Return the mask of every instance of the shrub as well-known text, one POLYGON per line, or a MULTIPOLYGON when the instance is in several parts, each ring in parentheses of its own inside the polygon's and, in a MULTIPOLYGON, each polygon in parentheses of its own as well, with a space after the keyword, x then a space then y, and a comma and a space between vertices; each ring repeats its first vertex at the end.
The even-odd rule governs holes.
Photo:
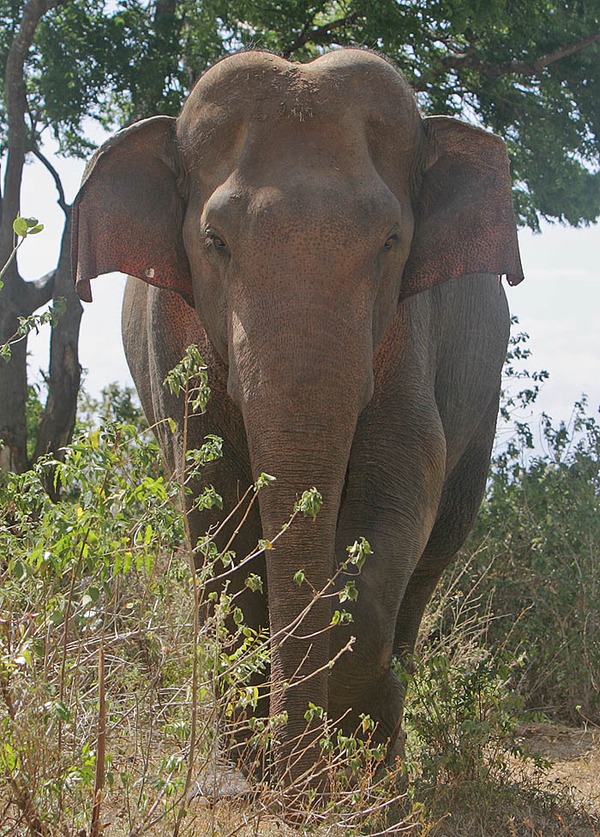
MULTIPOLYGON (((515 335, 507 363, 507 386, 503 402, 504 435, 509 422, 513 435, 493 459, 486 497, 473 531, 458 562, 460 581, 455 591, 464 596, 476 586, 481 596, 479 612, 483 617, 490 604, 494 614, 486 639, 491 647, 503 647, 510 658, 524 660, 518 686, 527 707, 573 722, 586 718, 598 723, 600 719, 600 423, 589 411, 584 397, 575 405, 570 423, 555 423, 544 413, 541 421, 542 451, 535 448, 531 426, 513 415, 534 402, 546 372, 530 374, 519 369, 530 354, 526 348, 527 335, 515 335), (526 387, 511 395, 510 386, 516 382, 526 387)), ((456 569, 450 568, 441 586, 455 585, 456 569)))
MULTIPOLYGON (((184 822, 188 831, 204 809, 188 805, 196 784, 211 795, 215 782, 221 791, 224 751, 243 726, 251 737, 244 767, 250 772, 267 758, 277 720, 252 717, 260 696, 267 694, 268 638, 249 630, 226 583, 221 594, 207 593, 206 581, 229 567, 234 555, 217 551, 213 531, 197 544, 187 543, 185 520, 174 502, 186 487, 164 480, 155 441, 138 430, 139 418, 127 392, 101 400, 101 416, 84 415, 81 435, 65 450, 64 461, 41 460, 26 474, 0 473, 0 808, 4 813, 0 834, 42 837, 56 833, 99 835, 107 820, 121 823, 124 834, 179 834, 184 822), (44 489, 50 472, 60 488, 54 503, 44 489), (197 552, 204 554, 200 568, 191 572, 197 552), (120 424, 115 418, 128 417, 134 424, 120 424)), ((375 777, 382 758, 381 747, 370 744, 370 719, 363 719, 362 737, 339 736, 319 707, 307 707, 311 717, 322 718, 322 747, 334 794, 315 819, 329 832, 339 822, 346 833, 362 829, 365 808, 374 816, 389 809, 396 796, 388 779, 375 777)), ((200 478, 204 464, 220 454, 218 439, 209 436, 200 450, 188 452, 188 477, 200 478)), ((201 410, 205 381, 188 382, 200 359, 194 357, 181 372, 180 384, 201 410)), ((276 791, 263 789, 265 799, 254 807, 254 829, 269 811, 278 815, 284 808, 276 791)), ((320 495, 312 488, 299 499, 287 525, 299 514, 318 514, 320 495)), ((370 548, 361 540, 349 549, 348 562, 359 569, 370 548)), ((245 828, 243 819, 238 826, 200 825, 201 833, 232 834, 245 828)), ((242 499, 242 504, 254 503, 258 490, 267 490, 271 479, 264 474, 242 499)), ((212 486, 206 486, 202 503, 220 502, 212 486)), ((309 794, 297 816, 304 817, 315 805, 309 794)), ((232 792, 249 789, 236 778, 232 792)), ((259 586, 260 578, 250 576, 247 583, 259 586)), ((352 595, 352 582, 341 592, 352 595)), ((296 582, 305 583, 300 570, 296 582)))
POLYGON ((457 566, 436 591, 426 614, 410 675, 400 672, 407 685, 405 720, 409 766, 417 792, 428 792, 447 785, 457 785, 464 782, 503 784, 513 777, 516 760, 524 764, 532 759, 520 746, 518 732, 523 710, 523 699, 516 689, 524 663, 523 657, 514 657, 505 647, 492 644, 489 637, 494 621, 487 593, 481 591, 481 580, 471 589, 463 590, 473 562, 472 557, 465 567, 457 566))
POLYGON ((544 415, 542 429, 548 452, 524 460, 509 450, 495 457, 487 498, 466 552, 475 549, 479 556, 472 568, 474 575, 486 569, 482 588, 492 593, 496 618, 489 633, 492 642, 499 643, 509 633, 508 648, 514 655, 525 654, 525 664, 519 686, 529 706, 574 722, 582 715, 597 722, 600 718, 600 424, 587 413, 584 400, 576 405, 572 425, 555 425, 544 415))

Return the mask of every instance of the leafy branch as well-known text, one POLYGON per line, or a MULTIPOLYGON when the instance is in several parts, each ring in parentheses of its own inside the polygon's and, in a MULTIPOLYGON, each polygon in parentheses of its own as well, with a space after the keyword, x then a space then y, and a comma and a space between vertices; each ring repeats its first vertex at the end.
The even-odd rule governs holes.
POLYGON ((312 26, 313 20, 307 21, 298 36, 285 47, 282 51, 283 57, 288 58, 295 52, 307 44, 310 43, 325 45, 330 43, 333 33, 356 22, 362 15, 357 11, 353 11, 338 19, 316 26, 312 26))
POLYGON ((495 78, 511 74, 518 74, 530 76, 536 76, 543 70, 560 60, 570 56, 600 41, 600 32, 595 32, 568 45, 555 50, 533 61, 514 60, 498 63, 489 62, 479 57, 473 45, 463 53, 455 53, 442 58, 441 63, 444 68, 453 70, 472 69, 481 72, 490 77, 495 78))
POLYGON ((24 218, 18 215, 14 221, 12 226, 16 240, 6 262, 0 269, 0 291, 3 286, 2 279, 10 265, 16 257, 17 252, 29 235, 34 235, 40 233, 44 228, 44 224, 39 224, 37 219, 33 218, 24 218))

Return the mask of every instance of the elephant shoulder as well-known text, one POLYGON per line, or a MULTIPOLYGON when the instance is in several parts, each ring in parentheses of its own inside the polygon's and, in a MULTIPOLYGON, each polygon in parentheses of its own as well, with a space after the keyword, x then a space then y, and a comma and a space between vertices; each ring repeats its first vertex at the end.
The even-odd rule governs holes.
POLYGON ((439 355, 443 358, 446 354, 460 361, 465 355, 475 353, 487 364, 492 357, 503 362, 510 330, 510 317, 507 300, 501 280, 497 275, 476 273, 463 276, 446 282, 432 290, 433 316, 433 327, 439 343, 439 355))

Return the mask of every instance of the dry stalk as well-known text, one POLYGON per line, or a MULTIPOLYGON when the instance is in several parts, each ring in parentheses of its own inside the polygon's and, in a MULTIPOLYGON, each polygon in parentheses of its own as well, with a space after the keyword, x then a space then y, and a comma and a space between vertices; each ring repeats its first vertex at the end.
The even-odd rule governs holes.
POLYGON ((101 805, 104 778, 106 743, 106 711, 104 647, 102 643, 99 650, 98 674, 99 690, 99 703, 97 733, 97 746, 93 803, 90 830, 90 837, 100 837, 102 827, 100 823, 101 805))

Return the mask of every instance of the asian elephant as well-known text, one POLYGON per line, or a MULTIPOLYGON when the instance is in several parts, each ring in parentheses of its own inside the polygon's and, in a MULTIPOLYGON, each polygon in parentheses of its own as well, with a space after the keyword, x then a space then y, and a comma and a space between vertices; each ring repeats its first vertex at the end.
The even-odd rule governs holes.
MULTIPOLYGON (((301 65, 258 50, 228 56, 201 76, 178 118, 158 116, 135 123, 104 143, 88 167, 74 208, 74 259, 80 298, 90 302, 90 278, 114 270, 130 274, 123 308, 123 333, 127 359, 149 422, 173 416, 179 428, 173 434, 164 421, 157 431, 166 463, 176 471, 183 443, 183 408, 162 383, 190 343, 196 343, 210 370, 211 399, 206 413, 188 429, 187 446, 199 447, 208 432, 224 438, 223 456, 209 474, 229 509, 262 471, 275 476, 233 543, 238 556, 247 555, 260 537, 272 539, 288 518, 299 494, 314 484, 324 501, 316 519, 298 519, 250 569, 265 576, 264 593, 242 592, 246 620, 278 637, 272 649, 270 713, 287 713, 275 749, 279 774, 289 786, 317 762, 318 744, 304 717, 308 702, 325 707, 347 732, 355 730, 361 713, 370 714, 391 756, 398 751, 403 692, 391 668, 392 656, 412 651, 423 611, 441 573, 467 537, 483 495, 496 423, 501 373, 510 327, 501 275, 514 285, 522 278, 504 142, 475 126, 447 117, 422 118, 409 85, 390 63, 369 51, 341 48, 301 65), (330 629, 332 598, 320 599, 296 628, 285 630, 333 575, 349 545, 362 535, 373 549, 356 581, 358 599, 345 604, 354 622, 330 629), (355 645, 327 667, 352 634, 355 645), (307 581, 299 586, 292 577, 301 568, 307 581)), ((194 538, 215 520, 212 512, 192 520, 194 538)), ((233 584, 243 591, 248 565, 233 584)))

